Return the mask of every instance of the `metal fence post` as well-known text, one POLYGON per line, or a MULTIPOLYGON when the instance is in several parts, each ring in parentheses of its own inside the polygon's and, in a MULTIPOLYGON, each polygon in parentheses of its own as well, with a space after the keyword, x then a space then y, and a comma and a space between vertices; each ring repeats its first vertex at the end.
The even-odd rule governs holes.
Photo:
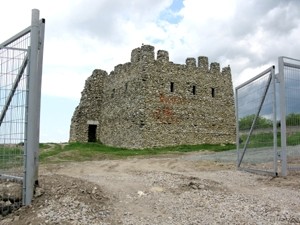
POLYGON ((239 166, 240 156, 239 147, 240 143, 239 128, 239 120, 238 103, 239 105, 238 100, 238 90, 236 87, 235 92, 235 104, 236 120, 236 146, 237 154, 237 158, 236 165, 238 169, 239 166))
POLYGON ((280 88, 279 86, 280 104, 280 113, 281 117, 280 121, 281 129, 281 152, 282 168, 281 170, 282 176, 287 176, 287 152, 286 133, 286 98, 284 72, 284 66, 283 57, 279 57, 278 59, 279 71, 279 82, 280 88))
POLYGON ((39 41, 39 12, 36 8, 32 10, 31 31, 31 42, 30 46, 29 67, 28 93, 27 124, 26 134, 25 153, 25 174, 24 187, 25 189, 23 199, 23 204, 28 206, 31 202, 33 196, 34 186, 37 181, 36 173, 38 157, 39 139, 40 98, 41 84, 41 74, 39 74, 38 61, 39 41))
MULTIPOLYGON (((42 78, 43 60, 44 41, 45 29, 45 19, 40 20, 39 40, 40 38, 39 45, 38 64, 38 76, 36 77, 37 81, 35 81, 39 84, 40 88, 39 87, 36 94, 37 96, 37 102, 38 106, 37 107, 39 110, 36 120, 40 123, 40 117, 41 99, 41 90, 42 78)), ((38 184, 38 170, 39 162, 37 159, 35 171, 35 175, 34 181, 35 179, 36 184, 38 184)), ((39 156, 39 146, 36 150, 38 151, 35 153, 38 159, 39 156)), ((39 141, 39 137, 38 135, 38 139, 39 141)))
POLYGON ((277 151, 277 115, 276 108, 277 110, 276 92, 276 79, 275 70, 275 66, 274 66, 271 71, 272 80, 273 88, 273 140, 274 158, 274 175, 277 176, 278 174, 278 165, 277 160, 278 162, 277 151))

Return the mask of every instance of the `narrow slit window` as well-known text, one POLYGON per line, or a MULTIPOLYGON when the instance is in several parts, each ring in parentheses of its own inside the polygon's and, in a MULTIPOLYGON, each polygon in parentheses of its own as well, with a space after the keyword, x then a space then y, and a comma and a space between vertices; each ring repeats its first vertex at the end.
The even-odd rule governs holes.
POLYGON ((174 92, 174 82, 170 82, 170 92, 174 92))
POLYGON ((112 90, 111 98, 114 98, 115 94, 115 89, 112 90))
POLYGON ((196 95, 196 86, 194 84, 192 87, 192 94, 195 95, 196 95))
POLYGON ((211 88, 211 93, 212 97, 215 97, 215 88, 211 88))
POLYGON ((125 92, 127 92, 128 88, 128 82, 126 82, 125 85, 125 92))

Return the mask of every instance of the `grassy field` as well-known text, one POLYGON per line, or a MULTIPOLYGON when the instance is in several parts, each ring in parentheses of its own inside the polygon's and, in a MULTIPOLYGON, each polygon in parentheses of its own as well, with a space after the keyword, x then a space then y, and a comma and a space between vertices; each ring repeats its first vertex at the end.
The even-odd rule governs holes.
POLYGON ((100 143, 72 143, 64 144, 48 143, 46 144, 40 144, 40 162, 45 163, 49 162, 72 161, 86 161, 90 160, 113 159, 118 159, 130 157, 135 156, 150 156, 162 154, 178 154, 188 152, 209 150, 210 151, 224 151, 228 150, 235 149, 235 145, 231 144, 221 145, 209 145, 205 144, 201 145, 186 145, 167 147, 160 148, 140 149, 132 149, 118 148, 106 146, 100 143))
MULTIPOLYGON (((268 147, 273 146, 273 133, 261 133, 257 134, 253 134, 250 139, 248 146, 250 148, 268 147)), ((300 132, 296 132, 288 134, 287 135, 287 144, 288 146, 292 146, 299 145, 300 143, 300 132)), ((281 134, 279 131, 277 134, 277 146, 281 147, 281 134)), ((246 141, 247 135, 242 135, 241 137, 242 143, 240 144, 240 148, 242 148, 246 141)))
POLYGON ((0 168, 3 169, 8 169, 12 167, 17 167, 22 165, 23 163, 23 146, 13 145, 15 146, 10 146, 0 145, 0 168))
MULTIPOLYGON (((144 157, 165 154, 179 154, 187 152, 204 151, 212 151, 216 152, 221 151, 231 150, 236 148, 235 144, 213 145, 209 144, 195 145, 185 145, 168 147, 141 149, 132 149, 118 148, 106 146, 100 143, 67 143, 63 144, 53 143, 44 143, 40 145, 40 153, 39 157, 41 163, 61 162, 70 161, 87 161, 92 160, 115 159, 120 159, 135 156, 135 157, 142 156, 144 157)), ((268 147, 273 145, 273 137, 272 133, 262 133, 258 134, 252 135, 248 147, 251 148, 268 147)), ((0 160, 3 162, 10 161, 14 162, 22 157, 21 147, 10 149, 0 148, 0 160)), ((295 132, 287 135, 287 144, 291 146, 300 144, 300 132, 295 132)), ((241 136, 242 143, 240 145, 241 149, 246 140, 246 135, 241 136)), ((278 147, 280 144, 280 134, 278 131, 277 140, 278 147)))

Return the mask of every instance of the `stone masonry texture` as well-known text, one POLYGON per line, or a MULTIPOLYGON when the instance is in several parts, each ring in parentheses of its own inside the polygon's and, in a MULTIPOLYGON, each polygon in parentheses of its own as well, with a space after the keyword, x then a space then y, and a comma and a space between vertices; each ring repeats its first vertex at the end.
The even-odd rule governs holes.
POLYGON ((102 70, 94 70, 91 76, 86 81, 79 105, 75 109, 71 122, 70 133, 70 142, 79 142, 98 141, 110 146, 133 148, 140 148, 181 145, 235 143, 235 113, 233 89, 230 66, 224 67, 221 72, 219 63, 214 62, 209 65, 207 57, 201 56, 197 58, 186 58, 186 65, 176 64, 170 61, 168 51, 159 50, 155 59, 154 47, 149 45, 144 45, 131 51, 131 62, 115 66, 114 70, 109 74, 102 70), (93 135, 95 139, 90 140, 93 135))

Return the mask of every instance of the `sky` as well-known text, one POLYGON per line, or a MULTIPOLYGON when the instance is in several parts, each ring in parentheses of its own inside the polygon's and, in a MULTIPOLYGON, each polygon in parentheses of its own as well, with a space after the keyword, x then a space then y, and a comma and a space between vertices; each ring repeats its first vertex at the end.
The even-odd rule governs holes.
POLYGON ((69 138, 69 131, 72 115, 79 102, 85 81, 92 73, 93 69, 102 69, 108 72, 112 71, 116 65, 130 61, 131 50, 144 44, 149 44, 155 46, 155 52, 160 49, 169 51, 170 60, 175 63, 184 64, 187 57, 207 56, 210 62, 219 62, 222 68, 230 64, 232 74, 233 84, 236 86, 255 76, 272 65, 277 65, 278 56, 286 56, 294 58, 300 58, 300 0, 157 0, 20 0, 14 0, 6 1, 2 0, 1 4, 0 25, 0 44, 31 24, 31 10, 35 8, 40 10, 40 17, 46 19, 46 26, 42 86, 40 142, 67 142, 69 138))

